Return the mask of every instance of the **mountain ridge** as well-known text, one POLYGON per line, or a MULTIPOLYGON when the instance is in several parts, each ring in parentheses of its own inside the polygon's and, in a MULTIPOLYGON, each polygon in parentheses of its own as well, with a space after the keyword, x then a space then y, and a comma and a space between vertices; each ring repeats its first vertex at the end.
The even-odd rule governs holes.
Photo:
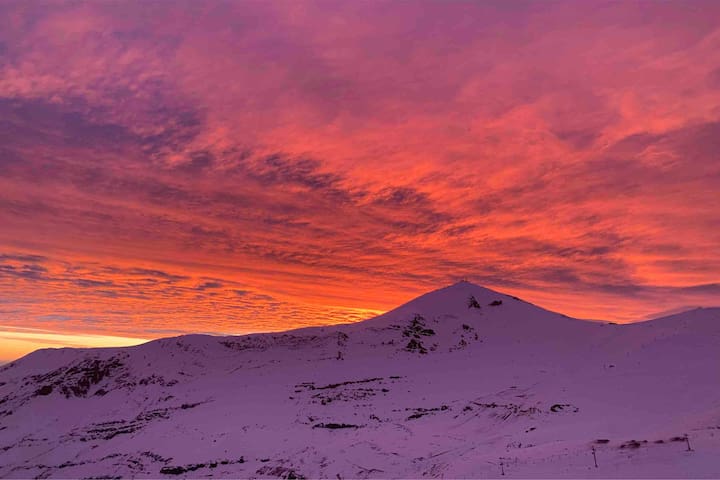
MULTIPOLYGON (((356 322, 340 323, 330 325, 308 326, 275 332, 258 332, 236 335, 228 335, 193 333, 182 334, 170 337, 163 337, 151 340, 139 345, 143 345, 165 339, 171 339, 198 336, 204 336, 217 338, 287 334, 318 330, 341 326, 356 325, 362 325, 374 321, 379 318, 383 318, 398 311, 403 312, 414 310, 422 311, 418 306, 430 300, 436 302, 443 299, 436 298, 446 292, 467 294, 469 298, 473 294, 483 295, 481 298, 508 299, 521 302, 542 311, 580 322, 614 324, 620 326, 643 324, 649 324, 656 321, 664 322, 672 318, 681 318, 692 312, 699 311, 717 313, 720 317, 720 307, 694 307, 682 311, 647 319, 641 319, 633 322, 619 323, 601 319, 589 319, 572 317, 565 314, 544 308, 515 296, 497 291, 465 280, 461 280, 450 285, 433 290, 408 301, 382 314, 356 322)), ((57 350, 96 350, 108 348, 133 348, 131 347, 48 347, 33 351, 28 354, 13 361, 7 362, 0 367, 9 365, 37 352, 57 350)))

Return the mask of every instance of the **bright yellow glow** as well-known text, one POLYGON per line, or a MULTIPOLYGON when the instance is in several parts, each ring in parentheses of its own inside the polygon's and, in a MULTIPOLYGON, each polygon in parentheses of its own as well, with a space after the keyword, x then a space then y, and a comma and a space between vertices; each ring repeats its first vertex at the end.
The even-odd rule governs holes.
POLYGON ((20 328, 0 325, 0 362, 9 362, 38 349, 44 348, 75 347, 79 348, 88 347, 116 347, 137 345, 149 341, 145 339, 105 335, 81 334, 67 334, 38 329, 20 328))

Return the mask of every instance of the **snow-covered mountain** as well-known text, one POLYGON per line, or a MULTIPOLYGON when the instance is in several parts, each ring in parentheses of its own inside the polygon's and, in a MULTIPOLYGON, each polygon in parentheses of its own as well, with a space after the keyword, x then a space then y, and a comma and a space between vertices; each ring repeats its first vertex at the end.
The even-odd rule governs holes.
POLYGON ((425 295, 386 314, 361 323, 237 337, 191 335, 154 341, 137 347, 102 349, 55 349, 38 351, 0 369, 0 478, 218 477, 307 478, 435 477, 720 477, 720 309, 702 309, 628 326, 572 319, 465 281, 425 295))

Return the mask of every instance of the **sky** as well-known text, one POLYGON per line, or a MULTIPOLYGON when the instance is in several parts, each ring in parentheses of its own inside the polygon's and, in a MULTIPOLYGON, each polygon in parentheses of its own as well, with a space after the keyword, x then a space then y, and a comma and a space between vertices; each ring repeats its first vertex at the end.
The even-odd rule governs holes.
POLYGON ((0 2, 0 362, 42 346, 115 345, 189 332, 236 334, 362 320, 428 291, 465 279, 576 317, 628 322, 696 306, 720 304, 720 2, 443 1, 39 2, 0 2))

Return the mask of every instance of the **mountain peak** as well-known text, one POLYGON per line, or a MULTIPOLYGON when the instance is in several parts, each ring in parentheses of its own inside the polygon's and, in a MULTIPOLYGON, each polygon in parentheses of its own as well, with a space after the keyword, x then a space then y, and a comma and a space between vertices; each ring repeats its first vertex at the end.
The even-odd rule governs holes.
POLYGON ((480 309, 493 304, 498 305, 504 302, 520 300, 515 297, 492 290, 465 280, 462 280, 451 285, 428 292, 400 306, 391 312, 405 312, 420 313, 429 315, 440 314, 467 312, 470 300, 474 299, 480 309))
POLYGON ((462 280, 448 286, 437 289, 419 297, 417 300, 427 297, 435 298, 439 300, 445 298, 449 299, 461 295, 465 295, 466 299, 472 296, 478 297, 478 300, 493 297, 493 298, 498 297, 515 298, 509 295, 502 293, 466 280, 462 280))

